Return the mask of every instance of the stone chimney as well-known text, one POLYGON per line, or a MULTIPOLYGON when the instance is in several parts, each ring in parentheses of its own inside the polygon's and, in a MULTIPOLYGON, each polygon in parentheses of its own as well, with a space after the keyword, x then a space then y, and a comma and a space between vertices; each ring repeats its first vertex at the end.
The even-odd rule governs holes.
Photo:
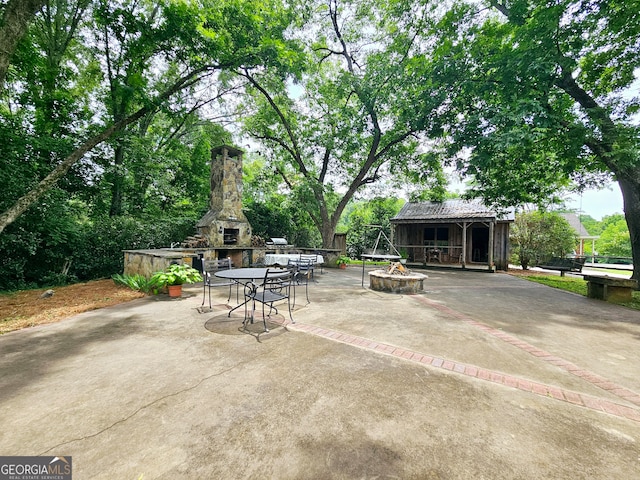
POLYGON ((242 176, 242 150, 226 145, 212 149, 211 164, 210 186, 211 190, 210 195, 209 211, 200 220, 197 225, 198 232, 208 239, 210 247, 244 247, 251 246, 251 227, 242 210, 242 193, 243 189, 242 176))

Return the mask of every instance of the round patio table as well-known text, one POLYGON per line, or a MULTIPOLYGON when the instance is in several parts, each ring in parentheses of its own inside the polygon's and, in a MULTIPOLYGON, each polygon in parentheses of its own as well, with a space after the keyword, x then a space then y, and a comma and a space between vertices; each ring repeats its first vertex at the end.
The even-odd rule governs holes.
MULTIPOLYGON (((288 274, 288 271, 284 269, 260 267, 251 267, 249 268, 241 268, 222 270, 214 273, 215 276, 221 278, 228 279, 240 284, 245 285, 249 282, 259 279, 264 279, 268 271, 270 272, 268 276, 276 278, 282 274, 288 274)), ((243 306, 248 302, 246 300, 230 310, 228 314, 229 318, 233 311, 243 306)))

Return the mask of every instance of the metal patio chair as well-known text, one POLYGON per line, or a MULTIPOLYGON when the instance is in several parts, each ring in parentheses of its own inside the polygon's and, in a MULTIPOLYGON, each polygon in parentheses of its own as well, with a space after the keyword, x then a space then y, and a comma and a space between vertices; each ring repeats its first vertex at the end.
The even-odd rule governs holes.
POLYGON ((233 268, 232 263, 230 258, 223 258, 225 259, 203 260, 203 267, 202 275, 203 279, 203 299, 202 306, 204 306, 206 297, 207 290, 208 288, 209 308, 212 308, 211 299, 211 287, 217 287, 228 286, 229 288, 228 302, 230 301, 232 290, 232 286, 236 285, 236 295, 238 298, 238 284, 234 281, 215 278, 215 273, 222 270, 228 270, 233 268))
POLYGON ((291 289, 293 282, 293 271, 289 269, 267 269, 265 276, 260 285, 253 282, 248 282, 245 286, 244 292, 245 296, 245 317, 242 325, 246 328, 247 321, 253 324, 255 315, 256 303, 262 304, 262 315, 265 332, 269 332, 266 321, 267 317, 270 317, 272 310, 278 313, 278 309, 274 305, 274 303, 286 300, 291 323, 295 323, 292 317, 291 308, 291 289), (267 305, 270 307, 268 313, 264 312, 267 305), (251 316, 248 315, 249 304, 251 307, 251 316))

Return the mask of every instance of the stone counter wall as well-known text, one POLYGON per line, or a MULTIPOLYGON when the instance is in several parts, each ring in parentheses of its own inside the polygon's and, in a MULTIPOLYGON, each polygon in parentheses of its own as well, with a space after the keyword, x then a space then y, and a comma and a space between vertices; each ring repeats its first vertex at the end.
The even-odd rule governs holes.
POLYGON ((124 251, 124 274, 129 275, 140 274, 149 279, 155 272, 164 270, 173 263, 185 263, 191 265, 194 255, 178 251, 160 250, 146 250, 124 251))
MULTIPOLYGON (((235 268, 244 267, 249 267, 256 264, 264 264, 265 253, 276 253, 280 254, 295 253, 314 253, 315 249, 310 249, 290 247, 269 247, 236 248, 177 249, 124 250, 124 274, 129 275, 140 274, 149 279, 156 272, 164 270, 173 263, 186 263, 193 266, 195 261, 199 262, 199 256, 204 260, 219 259, 221 254, 230 257, 235 268)), ((339 255, 339 251, 327 250, 321 250, 325 260, 324 267, 337 267, 336 260, 339 255)))

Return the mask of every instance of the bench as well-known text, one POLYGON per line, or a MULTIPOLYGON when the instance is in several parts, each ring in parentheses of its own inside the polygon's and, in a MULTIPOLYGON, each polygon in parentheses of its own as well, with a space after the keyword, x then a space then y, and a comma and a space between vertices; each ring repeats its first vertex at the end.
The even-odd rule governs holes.
POLYGON ((586 260, 586 257, 573 257, 569 258, 565 257, 552 257, 551 259, 543 264, 536 265, 536 267, 544 269, 560 271, 560 275, 563 277, 566 271, 580 273, 586 260))
POLYGON ((587 281, 587 297, 592 298, 616 302, 628 302, 632 300, 632 292, 637 289, 638 285, 636 280, 616 277, 592 275, 583 275, 584 280, 587 281))

